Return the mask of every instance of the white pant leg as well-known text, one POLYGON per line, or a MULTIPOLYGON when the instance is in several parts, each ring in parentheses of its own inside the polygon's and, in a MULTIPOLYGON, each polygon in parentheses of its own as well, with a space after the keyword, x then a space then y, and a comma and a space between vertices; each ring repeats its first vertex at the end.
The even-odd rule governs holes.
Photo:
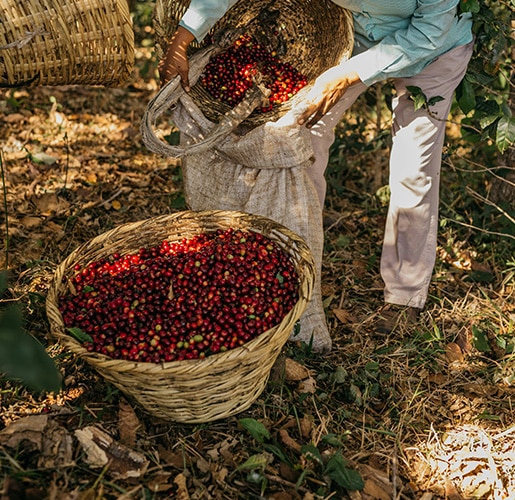
POLYGON ((314 161, 307 170, 308 175, 312 181, 317 191, 322 209, 323 207, 326 194, 326 181, 324 175, 328 164, 330 148, 335 138, 334 129, 345 113, 362 93, 368 88, 361 82, 350 87, 339 102, 310 129, 312 146, 314 153, 314 161))
POLYGON ((385 230, 381 262, 381 274, 385 284, 384 297, 386 302, 423 308, 426 300, 436 257, 438 222, 439 190, 441 159, 447 120, 455 89, 465 74, 473 46, 469 44, 454 49, 441 56, 414 77, 395 80, 397 95, 393 102, 392 148, 390 160, 390 185, 391 195, 385 230), (428 99, 440 95, 444 100, 429 107, 430 113, 423 109, 414 112, 414 103, 409 98, 408 86, 420 87, 428 99))

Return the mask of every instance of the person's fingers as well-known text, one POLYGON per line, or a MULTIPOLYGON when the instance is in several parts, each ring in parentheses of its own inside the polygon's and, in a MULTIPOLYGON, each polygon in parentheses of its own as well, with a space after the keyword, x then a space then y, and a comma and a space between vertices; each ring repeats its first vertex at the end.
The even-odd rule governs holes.
POLYGON ((309 128, 313 127, 324 115, 323 111, 319 108, 318 108, 312 116, 308 119, 306 123, 306 127, 309 128))
POLYGON ((316 123, 323 117, 326 111, 327 105, 324 99, 320 100, 320 98, 317 99, 308 100, 308 103, 303 111, 299 116, 297 121, 299 125, 307 124, 306 125, 307 128, 311 128, 316 123))
POLYGON ((179 73, 182 84, 183 87, 186 92, 190 92, 189 75, 189 66, 185 67, 187 68, 181 68, 179 69, 179 73))
POLYGON ((297 121, 299 125, 305 124, 307 128, 313 127, 324 115, 328 113, 345 92, 345 88, 337 88, 329 90, 325 89, 325 91, 317 97, 311 99, 306 106, 304 111, 300 115, 297 121))
POLYGON ((164 85, 170 80, 178 74, 177 70, 174 67, 171 58, 167 55, 158 63, 158 70, 161 82, 161 85, 164 85))
POLYGON ((190 92, 189 75, 189 66, 182 61, 181 60, 181 64, 175 64, 175 61, 170 61, 167 59, 162 61, 158 66, 158 69, 162 86, 167 83, 178 75, 180 76, 181 83, 186 92, 190 92))
POLYGON ((315 105, 310 105, 305 108, 305 109, 299 116, 297 120, 298 124, 301 125, 305 124, 308 121, 315 111, 316 107, 315 105))

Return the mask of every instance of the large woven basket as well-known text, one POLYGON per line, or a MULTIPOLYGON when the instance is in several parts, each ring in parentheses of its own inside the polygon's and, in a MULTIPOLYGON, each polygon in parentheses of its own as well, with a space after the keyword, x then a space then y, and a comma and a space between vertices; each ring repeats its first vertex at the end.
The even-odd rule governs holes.
POLYGON ((106 379, 152 414, 163 419, 187 423, 201 423, 228 417, 249 407, 258 397, 266 386, 272 366, 308 303, 313 289, 315 268, 312 255, 303 239, 283 226, 269 219, 241 212, 225 211, 186 211, 122 225, 99 236, 75 250, 57 268, 48 293, 46 305, 52 334, 68 349, 91 365, 106 379), (299 276, 298 300, 295 305, 279 324, 238 348, 209 356, 203 359, 179 361, 160 364, 133 362, 115 359, 88 350, 66 331, 59 308, 58 297, 68 292, 65 277, 69 278, 75 274, 74 267, 77 263, 83 266, 116 252, 122 254, 134 252, 143 247, 157 244, 166 239, 176 241, 202 233, 229 228, 253 230, 270 238, 289 254, 299 276))
MULTIPOLYGON (((278 119, 306 94, 316 78, 327 69, 350 57, 354 42, 352 15, 349 11, 338 6, 330 0, 239 0, 214 27, 201 44, 192 44, 192 53, 204 47, 222 34, 230 30, 239 30, 254 36, 270 50, 274 50, 279 54, 282 61, 289 63, 307 77, 308 85, 292 98, 265 113, 254 113, 242 123, 252 127, 278 119)), ((173 34, 189 4, 189 0, 157 0, 154 12, 155 48, 157 57, 161 59, 173 34)), ((213 98, 198 82, 191 88, 191 96, 208 119, 216 122, 231 109, 228 105, 213 98)))
POLYGON ((130 76, 134 63, 134 33, 127 0, 1 0, 0 5, 0 86, 7 87, 74 84, 116 86, 121 84, 130 76))

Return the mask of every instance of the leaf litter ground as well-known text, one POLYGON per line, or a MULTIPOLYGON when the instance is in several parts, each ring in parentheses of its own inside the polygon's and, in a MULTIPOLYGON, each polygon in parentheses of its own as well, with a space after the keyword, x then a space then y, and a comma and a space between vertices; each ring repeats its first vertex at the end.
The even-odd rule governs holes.
MULTIPOLYGON (((2 91, 0 123, 7 209, 2 215, 9 232, 9 248, 0 257, 3 269, 8 265, 10 294, 25 305, 27 330, 45 345, 65 378, 65 389, 58 395, 40 396, 4 379, 0 394, 0 462, 2 469, 2 499, 46 498, 63 500, 113 498, 243 499, 262 498, 281 500, 331 498, 369 499, 468 498, 501 499, 515 498, 515 367, 513 357, 513 327, 515 317, 513 276, 494 265, 483 264, 464 239, 450 246, 443 233, 428 306, 418 326, 385 337, 376 333, 372 325, 383 295, 378 266, 385 210, 381 195, 388 144, 385 140, 377 150, 334 149, 326 214, 326 246, 324 258, 323 297, 334 345, 332 353, 321 358, 304 347, 289 343, 273 369, 267 388, 251 408, 231 418, 198 426, 159 421, 146 413, 81 361, 73 357, 52 339, 44 309, 45 294, 56 266, 78 245, 117 225, 184 209, 179 162, 151 154, 142 143, 138 124, 148 102, 157 89, 156 80, 136 74, 123 88, 73 87, 45 87, 2 91), (481 282, 466 280, 471 272, 480 270, 491 278, 481 282), (337 170, 343 163, 357 166, 353 171, 337 170), (358 471, 364 483, 356 483, 352 471, 358 471)), ((345 126, 341 135, 352 134, 345 126)))

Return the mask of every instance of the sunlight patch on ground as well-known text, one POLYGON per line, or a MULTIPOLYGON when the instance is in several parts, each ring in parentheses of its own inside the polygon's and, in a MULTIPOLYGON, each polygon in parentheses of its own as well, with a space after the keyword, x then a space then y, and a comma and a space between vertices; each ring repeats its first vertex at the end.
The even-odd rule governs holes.
POLYGON ((451 430, 440 437, 433 429, 428 436, 426 442, 406 450, 409 469, 412 473, 412 480, 422 489, 450 499, 476 498, 498 500, 515 498, 515 425, 502 432, 492 433, 478 425, 465 425, 451 430))

